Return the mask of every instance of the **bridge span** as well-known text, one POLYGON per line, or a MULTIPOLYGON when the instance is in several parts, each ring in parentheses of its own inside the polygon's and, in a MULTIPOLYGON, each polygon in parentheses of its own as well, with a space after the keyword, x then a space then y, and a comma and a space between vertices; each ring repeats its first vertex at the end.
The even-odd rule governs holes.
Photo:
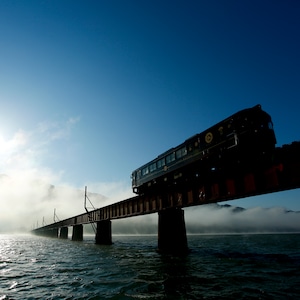
POLYGON ((232 200, 252 196, 299 188, 300 184, 300 142, 294 142, 288 145, 276 148, 275 157, 272 164, 264 167, 260 166, 251 166, 247 168, 241 168, 234 166, 228 171, 211 169, 204 180, 197 179, 187 182, 172 185, 165 189, 154 190, 145 195, 140 195, 54 223, 32 230, 32 233, 43 236, 51 237, 68 238, 68 227, 73 227, 72 240, 83 240, 83 225, 90 223, 96 224, 95 240, 97 244, 112 244, 111 220, 148 214, 158 213, 158 250, 170 252, 184 252, 188 250, 183 207, 193 206, 232 200))

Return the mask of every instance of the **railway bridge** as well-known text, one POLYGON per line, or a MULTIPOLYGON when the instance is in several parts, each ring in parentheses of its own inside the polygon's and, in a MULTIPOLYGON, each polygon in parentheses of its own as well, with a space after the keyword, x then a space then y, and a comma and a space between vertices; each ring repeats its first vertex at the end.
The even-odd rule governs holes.
POLYGON ((83 225, 90 223, 95 224, 95 244, 112 244, 112 233, 111 226, 112 220, 154 213, 158 213, 158 250, 166 252, 186 252, 188 249, 183 208, 188 207, 237 199, 252 196, 299 188, 300 184, 300 142, 295 142, 275 149, 273 164, 266 166, 255 166, 248 168, 233 167, 229 173, 211 169, 205 180, 195 180, 186 184, 174 185, 168 188, 154 190, 144 195, 137 196, 57 222, 49 225, 34 229, 33 234, 50 237, 68 238, 68 228, 72 226, 72 240, 79 241, 83 239, 83 225))

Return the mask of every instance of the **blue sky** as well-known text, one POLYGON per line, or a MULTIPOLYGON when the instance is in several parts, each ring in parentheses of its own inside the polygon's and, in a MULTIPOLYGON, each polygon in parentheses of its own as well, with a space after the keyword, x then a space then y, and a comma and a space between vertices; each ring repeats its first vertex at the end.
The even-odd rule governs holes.
MULTIPOLYGON (((118 195, 130 196, 130 172, 159 154, 239 110, 259 103, 272 117, 279 146, 300 139, 300 87, 300 41, 299 37, 300 21, 300 1, 294 1, 128 1, 15 1, 1 0, 0 5, 0 168, 0 173, 13 178, 23 178, 23 184, 34 178, 60 186, 67 186, 82 189, 88 184, 90 190, 107 196, 118 195)), ((299 190, 286 192, 234 201, 234 204, 246 207, 259 206, 281 206, 300 211, 299 190)))

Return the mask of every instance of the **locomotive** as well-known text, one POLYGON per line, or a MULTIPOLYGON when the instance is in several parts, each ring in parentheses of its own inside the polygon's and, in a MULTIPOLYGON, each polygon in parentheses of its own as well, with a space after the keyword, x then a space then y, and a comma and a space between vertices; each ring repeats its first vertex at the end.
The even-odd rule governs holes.
POLYGON ((137 194, 144 194, 156 188, 166 188, 178 183, 186 184, 186 182, 207 176, 209 172, 218 169, 222 169, 229 170, 234 165, 242 166, 243 168, 264 163, 271 159, 275 149, 276 141, 272 120, 269 114, 262 110, 259 104, 256 106, 242 110, 234 114, 206 130, 191 137, 176 147, 170 149, 148 163, 133 171, 131 176, 133 192, 137 194))

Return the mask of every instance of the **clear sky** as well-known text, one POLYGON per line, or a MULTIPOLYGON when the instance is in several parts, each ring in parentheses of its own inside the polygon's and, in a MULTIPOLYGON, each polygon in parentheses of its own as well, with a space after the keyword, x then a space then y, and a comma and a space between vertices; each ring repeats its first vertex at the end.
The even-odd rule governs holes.
MULTIPOLYGON (((135 169, 168 149, 241 109, 260 104, 272 117, 279 146, 300 139, 300 17, 300 2, 296 0, 282 1, 271 0, 219 1, 121 1, 79 1, 53 0, 27 1, 1 0, 0 5, 0 140, 1 207, 18 206, 20 201, 26 207, 26 195, 39 200, 39 194, 33 190, 26 194, 22 189, 34 181, 81 189, 88 185, 90 191, 110 197, 131 197, 130 173, 135 169)), ((262 206, 266 207, 281 206, 294 210, 300 210, 300 189, 276 194, 238 200, 233 203, 244 207, 262 206)), ((71 199, 62 199, 70 205, 71 199)), ((40 209, 39 214, 48 213, 40 209)))

